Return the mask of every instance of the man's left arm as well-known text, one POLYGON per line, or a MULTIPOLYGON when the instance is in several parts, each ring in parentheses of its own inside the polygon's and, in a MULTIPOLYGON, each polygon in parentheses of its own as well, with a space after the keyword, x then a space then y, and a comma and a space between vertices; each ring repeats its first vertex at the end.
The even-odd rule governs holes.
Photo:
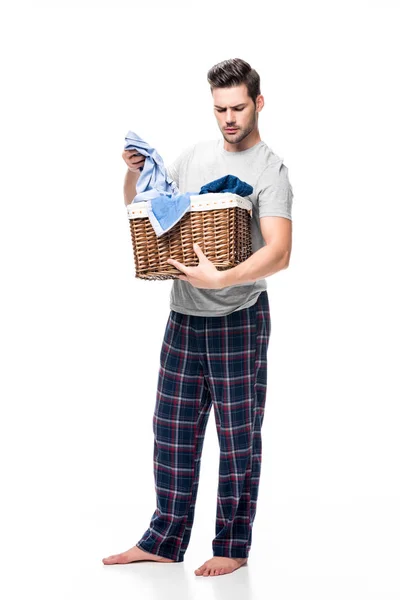
POLYGON ((253 282, 271 275, 288 267, 292 248, 292 214, 293 192, 288 173, 288 169, 283 160, 265 168, 256 184, 258 209, 259 209, 261 232, 266 245, 252 254, 247 260, 234 267, 220 274, 220 287, 226 287, 232 285, 253 282))
POLYGON ((254 253, 246 260, 235 267, 220 272, 220 288, 224 288, 233 285, 253 282, 271 275, 289 266, 292 244, 292 221, 288 218, 276 216, 265 216, 260 218, 260 223, 262 235, 266 245, 254 253))

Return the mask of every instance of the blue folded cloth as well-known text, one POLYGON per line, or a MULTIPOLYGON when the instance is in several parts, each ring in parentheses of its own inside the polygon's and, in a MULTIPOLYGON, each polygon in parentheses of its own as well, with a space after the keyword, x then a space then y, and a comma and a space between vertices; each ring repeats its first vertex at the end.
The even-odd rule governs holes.
POLYGON ((190 196, 194 194, 203 194, 213 192, 230 192, 243 196, 247 196, 253 192, 253 187, 230 174, 202 186, 199 192, 187 192, 181 195, 177 184, 168 175, 161 157, 157 151, 132 131, 128 131, 125 140, 125 150, 136 150, 146 157, 145 162, 136 185, 137 193, 132 202, 145 201, 149 220, 158 238, 173 227, 184 215, 190 208, 190 196))
POLYGON ((229 174, 224 176, 202 186, 200 190, 199 194, 210 193, 217 193, 227 192, 234 193, 241 196, 246 196, 250 195, 253 191, 253 187, 245 182, 244 182, 234 175, 229 174))
POLYGON ((157 236, 158 237, 164 234, 178 222, 190 208, 191 203, 190 196, 190 192, 172 197, 165 195, 160 195, 147 201, 147 211, 149 219, 157 236))

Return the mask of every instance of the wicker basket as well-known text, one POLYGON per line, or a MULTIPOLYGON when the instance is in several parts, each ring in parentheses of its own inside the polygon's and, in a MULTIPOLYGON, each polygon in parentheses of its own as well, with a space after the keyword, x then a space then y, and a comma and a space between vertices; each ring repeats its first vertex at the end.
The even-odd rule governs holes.
POLYGON ((225 270, 231 268, 247 259, 252 253, 251 228, 252 206, 251 200, 229 192, 211 193, 190 196, 191 202, 190 208, 174 226, 158 238, 147 215, 147 202, 133 202, 127 206, 135 263, 135 277, 148 280, 176 279, 183 272, 166 262, 168 258, 174 258, 186 266, 198 266, 199 260, 193 248, 194 242, 198 243, 206 257, 213 263, 218 270, 225 270))

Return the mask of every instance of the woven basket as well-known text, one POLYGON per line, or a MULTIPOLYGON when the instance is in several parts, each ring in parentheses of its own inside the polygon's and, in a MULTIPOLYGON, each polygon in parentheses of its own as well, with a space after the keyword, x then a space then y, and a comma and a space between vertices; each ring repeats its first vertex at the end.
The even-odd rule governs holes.
POLYGON ((198 243, 206 257, 213 263, 218 270, 225 270, 233 267, 247 259, 252 253, 251 228, 252 206, 251 200, 229 192, 211 193, 190 196, 191 204, 189 209, 179 221, 165 233, 157 237, 147 214, 147 202, 132 202, 127 208, 134 254, 135 270, 135 277, 147 280, 155 280, 176 279, 183 272, 166 262, 168 258, 172 258, 187 266, 198 266, 199 260, 193 248, 193 243, 198 243))

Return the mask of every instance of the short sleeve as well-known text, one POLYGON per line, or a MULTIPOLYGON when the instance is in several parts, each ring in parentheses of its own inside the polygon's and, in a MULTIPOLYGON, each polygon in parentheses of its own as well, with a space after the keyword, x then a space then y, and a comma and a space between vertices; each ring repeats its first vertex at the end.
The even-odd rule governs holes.
POLYGON ((257 183, 257 193, 259 212, 259 217, 270 216, 280 216, 292 220, 293 190, 288 175, 288 168, 281 162, 276 164, 266 167, 262 173, 257 183))

